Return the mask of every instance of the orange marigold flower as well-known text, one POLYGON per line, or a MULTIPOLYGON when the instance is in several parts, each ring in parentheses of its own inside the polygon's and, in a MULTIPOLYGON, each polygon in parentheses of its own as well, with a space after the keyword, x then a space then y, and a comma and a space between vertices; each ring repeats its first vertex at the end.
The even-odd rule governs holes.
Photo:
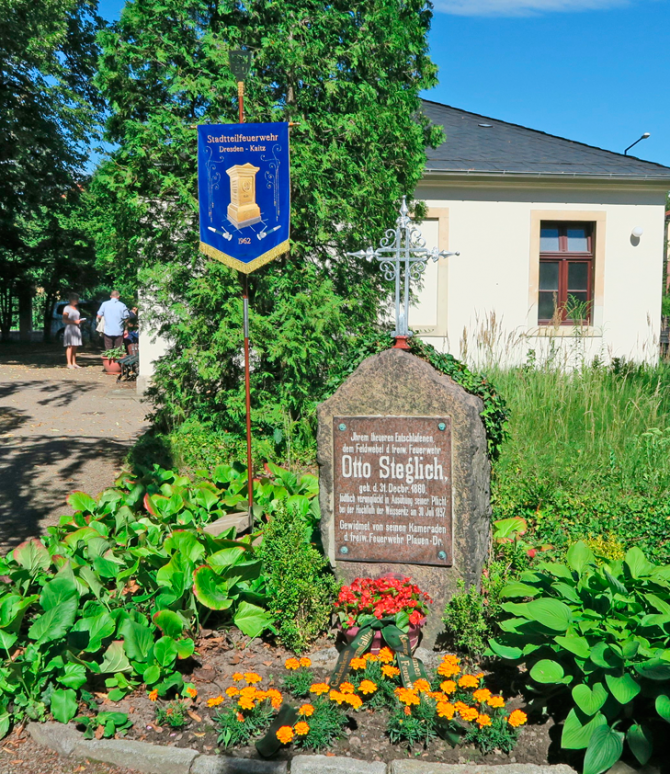
POLYGON ((252 684, 260 682, 262 678, 256 673, 252 672, 244 672, 244 678, 248 684, 252 684))
POLYGON ((452 680, 445 680, 440 685, 440 689, 446 694, 451 694, 455 692, 457 688, 456 682, 452 680))
POLYGON ((359 709, 363 703, 362 699, 358 696, 354 694, 345 694, 344 697, 346 702, 355 710, 359 709))
POLYGON ((409 706, 405 706, 403 711, 405 715, 410 716, 411 714, 411 710, 409 706))
POLYGON ((394 692, 400 702, 407 705, 417 705, 420 703, 420 699, 418 695, 411 690, 404 688, 397 688, 394 692))
POLYGON ((378 656, 369 652, 362 657, 365 661, 375 662, 380 660, 378 656))
POLYGON ((350 667, 354 670, 358 670, 365 669, 366 665, 366 659, 362 658, 353 658, 350 663, 350 667))
POLYGON ((198 693, 197 689, 193 688, 195 687, 187 687, 185 693, 192 699, 194 699, 197 697, 198 693))
POLYGON ((225 692, 229 697, 234 697, 240 693, 239 689, 233 686, 228 687, 225 692))
POLYGON ((475 708, 466 706, 465 708, 460 710, 459 714, 462 719, 469 722, 475 720, 479 715, 479 711, 475 708))
POLYGON ((492 695, 486 702, 490 707, 495 708, 504 708, 505 702, 502 696, 492 695))
POLYGON ((473 693, 473 699, 480 703, 487 702, 491 695, 491 691, 485 688, 480 688, 473 693))
POLYGON ((340 692, 346 694, 355 693, 355 686, 349 682, 344 682, 340 684, 339 689, 340 692))
POLYGON ((207 706, 210 707, 215 707, 220 705, 224 700, 223 696, 220 695, 216 697, 213 697, 207 700, 207 706))
POLYGON ((476 721, 480 728, 487 726, 491 726, 492 721, 490 716, 483 713, 478 715, 476 721))
POLYGON ((309 732, 310 728, 308 724, 303 721, 299 721, 294 727, 295 733, 301 736, 305 735, 309 732))
POLYGON ((527 714, 520 710, 514 710, 508 718, 508 722, 512 727, 516 728, 521 726, 525 724, 527 720, 527 714))
POLYGON ((288 726, 281 726, 276 733, 277 739, 283 744, 288 744, 293 740, 294 736, 294 732, 292 727, 288 726))
POLYGON ((443 661, 437 668, 437 674, 443 677, 449 678, 459 674, 461 670, 459 666, 451 662, 447 662, 443 661))
POLYGON ((361 681, 359 688, 360 692, 365 695, 371 694, 377 691, 377 686, 372 680, 365 680, 361 681))
POLYGON ((485 677, 485 675, 483 672, 479 672, 474 675, 474 676, 481 680, 481 679, 485 677))
POLYGON ((463 675, 458 681, 459 687, 466 688, 475 688, 479 685, 479 679, 471 675, 463 675))
POLYGON ((438 702, 436 707, 438 716, 451 720, 454 716, 456 710, 455 709, 454 705, 448 702, 438 702))
POLYGON ((242 673, 236 672, 232 675, 232 679, 237 682, 241 681, 244 679, 244 675, 242 673))
POLYGON ((306 657, 302 657, 299 661, 300 666, 305 668, 309 668, 310 667, 312 663, 310 658, 306 657))
POLYGON ((400 674, 400 670, 393 666, 388 665, 384 665, 381 669, 383 675, 388 678, 394 678, 400 674))
POLYGON ((383 647, 379 652, 377 659, 383 663, 390 663, 395 661, 395 653, 391 649, 387 647, 383 647))
POLYGON ((285 662, 285 668, 289 670, 297 670, 300 666, 300 661, 296 658, 288 658, 285 662))
POLYGON ((331 690, 329 694, 329 700, 337 702, 340 706, 346 699, 347 695, 340 692, 336 690, 331 690))
POLYGON ((327 683, 323 682, 321 683, 315 683, 310 686, 310 692, 315 694, 320 695, 329 691, 331 687, 327 683))
POLYGON ((239 691, 240 696, 253 697, 258 694, 258 690, 253 686, 247 686, 243 688, 239 691))
POLYGON ((268 689, 265 693, 265 697, 271 700, 271 705, 274 709, 278 709, 281 705, 283 700, 282 695, 278 690, 274 689, 268 689))
POLYGON ((154 702, 157 701, 158 697, 158 689, 154 689, 149 692, 148 696, 150 700, 150 701, 154 702))
POLYGON ((250 710, 255 707, 255 703, 254 699, 248 696, 240 696, 238 701, 238 705, 241 709, 250 710))
POLYGON ((449 702, 449 697, 443 693, 439 692, 428 691, 425 695, 433 699, 437 702, 449 702))
POLYGON ((456 711, 460 713, 461 710, 464 709, 468 708, 469 705, 468 705, 461 701, 458 701, 454 704, 456 711))
POLYGON ((420 693, 430 691, 430 683, 426 680, 421 678, 413 682, 413 690, 420 693))
POLYGON ((238 721, 241 722, 245 722, 245 717, 242 713, 238 712, 237 711, 236 716, 238 721))
POLYGON ((307 717, 311 716, 314 712, 314 708, 312 704, 306 703, 301 705, 298 711, 300 715, 307 717))

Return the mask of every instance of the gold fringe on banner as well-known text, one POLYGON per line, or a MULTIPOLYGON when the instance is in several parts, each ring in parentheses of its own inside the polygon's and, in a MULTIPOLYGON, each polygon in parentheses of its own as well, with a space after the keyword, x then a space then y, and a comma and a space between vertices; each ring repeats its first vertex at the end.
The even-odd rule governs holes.
POLYGON ((250 273, 278 257, 282 254, 289 251, 290 247, 289 240, 286 240, 250 262, 246 263, 234 258, 203 242, 199 244, 200 251, 209 257, 217 260, 230 267, 246 274, 250 273))

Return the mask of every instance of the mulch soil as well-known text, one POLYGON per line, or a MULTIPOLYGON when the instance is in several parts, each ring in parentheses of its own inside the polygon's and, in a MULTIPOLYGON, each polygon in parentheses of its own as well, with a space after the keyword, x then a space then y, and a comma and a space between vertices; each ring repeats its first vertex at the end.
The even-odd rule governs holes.
MULTIPOLYGON (((162 701, 150 702, 145 689, 130 695, 121 702, 113 704, 102 694, 97 694, 100 711, 114 710, 127 712, 135 722, 127 737, 156 744, 190 748, 211 755, 221 752, 234 757, 259 758, 254 745, 225 751, 217 746, 217 731, 214 719, 218 709, 207 707, 207 699, 224 695, 226 688, 234 684, 232 677, 234 672, 257 672, 264 680, 258 685, 263 689, 274 687, 282 691, 287 701, 298 705, 309 699, 293 699, 282 686, 285 659, 293 655, 282 648, 258 639, 250 641, 235 630, 229 633, 205 629, 196 644, 197 658, 190 661, 191 669, 185 672, 184 679, 197 685, 198 697, 190 706, 191 717, 186 727, 178 730, 156 726, 156 709, 162 701)), ((552 729, 554 723, 550 720, 525 726, 521 731, 517 746, 510 755, 497 751, 486 756, 472 746, 463 745, 453 748, 441 740, 432 741, 427 748, 416 747, 412 750, 390 744, 386 732, 386 711, 363 710, 348 713, 349 723, 343 736, 324 754, 387 762, 404 757, 449 763, 484 763, 491 764, 560 762, 566 759, 555 756, 552 729)), ((317 681, 329 679, 331 666, 323 655, 333 655, 334 639, 323 637, 307 655, 313 659, 312 671, 317 681)), ((510 709, 523 708, 523 702, 519 696, 510 700, 510 680, 521 676, 516 671, 512 677, 503 674, 501 683, 497 672, 486 677, 486 686, 505 695, 510 709)), ((295 754, 310 754, 291 745, 277 754, 278 759, 289 759, 295 754)))

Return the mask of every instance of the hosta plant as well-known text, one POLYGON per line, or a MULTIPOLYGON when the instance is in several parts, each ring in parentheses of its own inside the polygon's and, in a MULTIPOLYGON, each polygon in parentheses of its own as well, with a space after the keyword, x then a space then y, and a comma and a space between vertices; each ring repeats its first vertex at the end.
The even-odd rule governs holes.
POLYGON ((503 589, 502 596, 511 599, 502 608, 512 616, 500 623, 503 634, 489 642, 493 655, 527 666, 531 690, 536 694, 535 705, 559 707, 563 699, 571 707, 563 726, 561 744, 564 749, 585 750, 583 774, 601 774, 621 758, 625 744, 643 766, 650 759, 660 736, 666 736, 662 723, 670 721, 670 567, 650 563, 639 548, 630 549, 623 560, 598 565, 587 545, 579 541, 567 552, 566 563, 552 562, 540 563, 503 589))

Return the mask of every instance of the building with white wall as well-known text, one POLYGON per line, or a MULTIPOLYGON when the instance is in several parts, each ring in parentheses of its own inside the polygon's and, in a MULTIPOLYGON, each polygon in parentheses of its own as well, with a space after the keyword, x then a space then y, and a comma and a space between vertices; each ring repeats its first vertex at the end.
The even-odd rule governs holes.
POLYGON ((429 150, 426 170, 414 196, 427 204, 428 214, 421 227, 428 245, 461 253, 428 267, 426 279, 410 314, 410 327, 435 346, 474 363, 524 361, 531 350, 538 359, 550 354, 570 360, 622 358, 651 362, 658 358, 664 252, 664 218, 667 193, 670 188, 670 168, 435 103, 424 102, 424 111, 433 123, 443 126, 447 138, 439 148, 429 150))

